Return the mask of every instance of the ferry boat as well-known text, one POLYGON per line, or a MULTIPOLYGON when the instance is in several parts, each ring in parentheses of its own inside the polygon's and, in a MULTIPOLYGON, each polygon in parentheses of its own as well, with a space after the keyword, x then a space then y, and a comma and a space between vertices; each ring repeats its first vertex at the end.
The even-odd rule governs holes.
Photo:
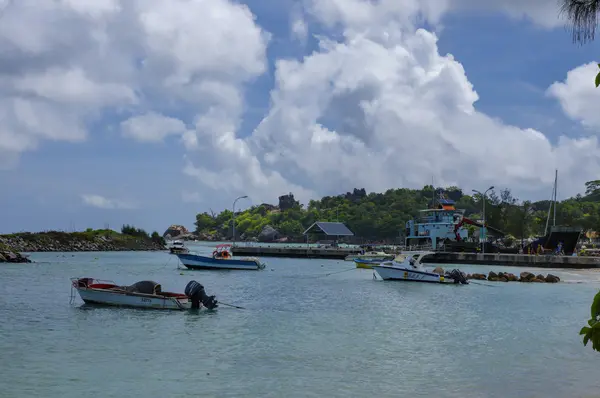
POLYGON ((415 220, 409 220, 405 225, 406 230, 405 247, 428 247, 435 252, 443 246, 445 251, 476 251, 480 244, 475 242, 465 242, 468 237, 468 231, 464 226, 466 224, 478 227, 482 232, 482 236, 487 236, 489 230, 490 235, 503 236, 503 232, 486 224, 485 226, 478 222, 470 219, 464 216, 465 209, 457 209, 453 200, 445 198, 441 193, 439 199, 434 200, 432 208, 419 211, 419 217, 415 220), (483 232, 484 227, 486 232, 483 232))

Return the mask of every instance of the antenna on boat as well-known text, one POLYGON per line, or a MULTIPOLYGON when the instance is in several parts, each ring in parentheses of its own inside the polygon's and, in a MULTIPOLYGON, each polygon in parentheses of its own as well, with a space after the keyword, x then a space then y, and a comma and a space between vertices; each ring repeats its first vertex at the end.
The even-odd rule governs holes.
POLYGON ((432 174, 432 203, 431 208, 434 209, 435 207, 435 188, 434 181, 434 177, 432 174))
POLYGON ((556 168, 555 173, 554 192, 554 209, 553 222, 553 226, 556 226, 556 214, 557 196, 557 175, 558 171, 556 168))

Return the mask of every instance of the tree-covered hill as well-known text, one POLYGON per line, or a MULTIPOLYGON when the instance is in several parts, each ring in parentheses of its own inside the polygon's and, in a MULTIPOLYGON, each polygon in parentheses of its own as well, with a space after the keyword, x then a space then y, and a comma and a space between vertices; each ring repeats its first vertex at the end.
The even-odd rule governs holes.
MULTIPOLYGON (((326 196, 319 200, 311 200, 306 207, 294 199, 293 194, 281 196, 278 205, 262 204, 236 213, 236 237, 242 240, 269 240, 286 237, 293 241, 301 241, 303 231, 315 221, 342 221, 359 237, 369 241, 396 241, 404 232, 406 222, 431 205, 432 199, 442 193, 448 198, 454 200, 458 209, 464 209, 467 217, 480 220, 483 202, 480 195, 467 195, 459 187, 435 188, 430 185, 418 190, 401 188, 388 190, 383 193, 368 193, 363 189, 355 189, 351 192, 336 196, 326 196)), ((532 202, 515 198, 509 190, 489 191, 486 200, 486 221, 491 225, 518 239, 543 234, 551 200, 532 202)), ((587 230, 600 230, 600 180, 586 182, 586 193, 560 202, 557 207, 556 220, 557 225, 581 227, 587 230)), ((219 214, 199 213, 196 218, 196 234, 202 239, 224 240, 232 238, 232 211, 226 210, 219 214)))

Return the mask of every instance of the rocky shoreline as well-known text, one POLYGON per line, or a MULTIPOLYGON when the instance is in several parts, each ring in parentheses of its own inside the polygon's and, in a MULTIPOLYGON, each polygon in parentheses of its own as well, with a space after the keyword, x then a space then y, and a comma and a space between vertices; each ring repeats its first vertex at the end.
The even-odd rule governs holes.
POLYGON ((82 232, 69 233, 59 232, 48 232, 46 233, 25 233, 0 236, 0 262, 32 262, 27 258, 19 253, 24 252, 73 252, 96 251, 159 251, 166 250, 165 246, 150 239, 114 233, 105 234, 90 232, 86 233, 82 232))

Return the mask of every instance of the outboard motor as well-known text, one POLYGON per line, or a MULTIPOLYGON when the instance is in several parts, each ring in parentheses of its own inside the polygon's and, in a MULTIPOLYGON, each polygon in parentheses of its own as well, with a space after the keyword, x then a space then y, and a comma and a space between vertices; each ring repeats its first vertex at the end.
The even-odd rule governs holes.
POLYGON ((455 284, 469 284, 469 282, 466 277, 464 273, 457 269, 453 269, 453 270, 446 274, 449 278, 453 279, 455 284))
POLYGON ((218 303, 214 296, 208 296, 205 291, 204 287, 199 283, 192 280, 187 285, 184 292, 185 295, 188 296, 192 303, 191 308, 194 309, 200 309, 200 302, 204 306, 209 309, 213 309, 217 307, 218 303))

